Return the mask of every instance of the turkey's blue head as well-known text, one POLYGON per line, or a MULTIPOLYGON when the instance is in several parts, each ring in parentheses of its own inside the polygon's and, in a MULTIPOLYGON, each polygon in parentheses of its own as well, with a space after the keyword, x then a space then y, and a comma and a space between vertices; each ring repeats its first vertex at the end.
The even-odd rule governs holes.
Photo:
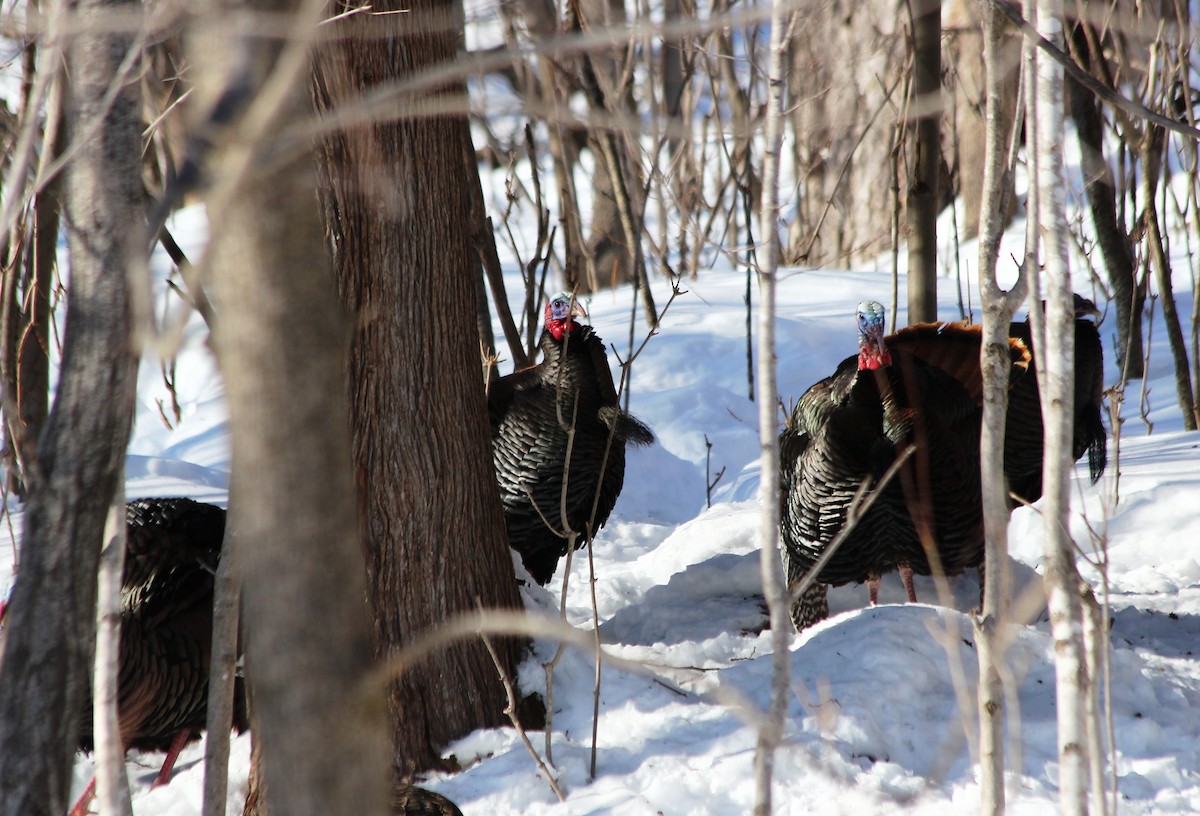
POLYGON ((857 311, 859 355, 858 360, 860 370, 875 370, 891 364, 891 357, 884 340, 885 310, 881 303, 871 301, 859 303, 857 311))
POLYGON ((580 325, 572 318, 577 317, 587 318, 587 313, 570 293, 560 293, 551 298, 545 309, 545 328, 557 341, 561 341, 566 333, 577 329, 580 325))

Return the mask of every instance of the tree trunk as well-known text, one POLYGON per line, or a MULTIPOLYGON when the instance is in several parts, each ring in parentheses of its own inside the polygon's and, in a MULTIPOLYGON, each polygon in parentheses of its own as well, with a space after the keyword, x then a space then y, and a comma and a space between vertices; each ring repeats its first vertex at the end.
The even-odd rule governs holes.
MULTIPOLYGON (((960 237, 964 240, 979 236, 984 212, 982 208, 987 196, 984 187, 988 120, 992 115, 987 108, 994 105, 1001 129, 1006 133, 1011 131, 1016 109, 1019 82, 1020 38, 1009 26, 1001 26, 994 46, 996 76, 989 91, 983 54, 985 48, 982 22, 987 6, 972 0, 947 0, 943 5, 943 55, 947 105, 952 114, 943 117, 942 135, 948 147, 953 144, 953 162, 947 178, 941 178, 939 202, 953 201, 956 191, 964 205, 964 216, 958 225, 960 237)), ((1015 211, 1016 197, 1010 173, 1004 195, 1008 205, 999 215, 1001 226, 1008 225, 1015 211)))
POLYGON ((783 571, 780 546, 781 502, 778 416, 777 357, 775 322, 776 285, 780 254, 778 235, 780 166, 784 123, 784 101, 787 89, 786 72, 788 43, 786 34, 792 14, 783 0, 775 0, 772 8, 768 78, 769 95, 767 104, 760 212, 759 322, 758 327, 759 351, 757 385, 761 466, 760 571, 772 634, 772 675, 770 704, 758 731, 755 756, 755 816, 769 816, 772 812, 772 783, 775 753, 782 740, 790 695, 791 628, 789 624, 788 590, 783 571))
POLYGON ((941 155, 940 145, 941 95, 941 11, 938 0, 911 0, 913 24, 913 107, 916 111, 915 142, 915 157, 908 182, 907 208, 908 230, 908 319, 910 323, 935 321, 937 317, 937 248, 938 178, 941 155))
MULTIPOLYGON (((1085 192, 1116 304, 1118 338, 1117 347, 1118 366, 1126 377, 1134 379, 1143 377, 1142 313, 1144 294, 1137 281, 1137 267, 1128 236, 1118 218, 1115 185, 1111 169, 1105 159, 1103 147, 1103 122, 1098 102, 1090 92, 1073 80, 1066 83, 1070 114, 1074 122, 1081 152, 1080 164, 1083 175, 1085 192)), ((1084 30, 1085 22, 1076 23, 1072 36, 1073 52, 1086 68, 1092 56, 1084 30)))
POLYGON ((1012 624, 1008 619, 1009 584, 1007 531, 1009 519, 1008 489, 1004 473, 1004 448, 1011 363, 1008 343, 1009 323, 1028 292, 1028 277, 1021 271, 1012 289, 1006 293, 996 284, 996 266, 1001 236, 1007 223, 1012 183, 1008 154, 1012 118, 1003 94, 1005 65, 1000 64, 1002 29, 992 4, 983 4, 983 49, 986 79, 986 139, 979 213, 979 282, 983 327, 980 362, 984 394, 981 434, 981 481, 985 531, 985 555, 982 609, 975 623, 979 670, 978 681, 980 812, 986 816, 997 816, 1005 812, 1004 738, 1005 698, 1001 672, 1004 665, 1004 627, 1012 624))
POLYGON ((1143 179, 1143 219, 1146 231, 1146 245, 1163 312, 1163 320, 1173 361, 1176 390, 1185 430, 1196 431, 1200 415, 1192 389, 1186 345, 1174 296, 1171 267, 1164 244, 1164 238, 1159 222, 1155 195, 1158 185, 1157 168, 1162 168, 1160 144, 1163 136, 1161 129, 1148 125, 1142 155, 1143 179))
MULTIPOLYGON (((491 461, 484 391, 479 372, 473 313, 473 263, 468 251, 468 181, 462 157, 460 118, 448 115, 420 116, 421 97, 403 102, 411 117, 344 128, 320 145, 323 202, 341 298, 355 319, 349 366, 353 447, 378 655, 385 657, 449 616, 483 607, 521 608, 491 461)), ((495 667, 481 641, 452 644, 391 683, 389 701, 394 728, 394 763, 401 776, 448 764, 439 753, 448 742, 475 729, 505 723, 506 696, 495 667)), ((403 14, 354 15, 338 24, 339 30, 321 46, 316 94, 318 105, 330 114, 362 92, 403 81, 455 59, 455 32, 438 22, 451 19, 446 0, 422 0, 403 14)), ((518 641, 498 643, 504 671, 514 675, 518 641)), ((441 86, 440 94, 464 95, 460 81, 441 86)), ((401 10, 389 2, 375 11, 401 10)))
POLYGON ((137 356, 133 353, 128 269, 145 245, 135 225, 142 222, 139 103, 135 88, 113 79, 135 36, 102 24, 113 15, 136 15, 136 5, 118 0, 82 0, 76 8, 77 33, 68 56, 74 92, 68 119, 70 131, 83 139, 69 172, 65 212, 72 258, 65 345, 56 400, 41 441, 37 466, 25 474, 30 497, 26 512, 21 571, 14 586, 0 657, 0 813, 4 816, 58 816, 65 812, 89 675, 95 627, 97 569, 105 518, 123 467, 135 398, 137 356), (120 91, 106 98, 115 81, 120 91))
POLYGON ((107 816, 133 816, 125 762, 125 747, 121 738, 119 718, 119 649, 121 629, 121 602, 126 546, 126 514, 124 485, 118 482, 105 525, 104 544, 100 558, 98 573, 97 627, 92 691, 93 703, 93 735, 95 763, 95 808, 107 816))
MULTIPOLYGON (((640 276, 632 260, 632 251, 640 251, 640 243, 631 251, 623 225, 618 197, 624 191, 629 197, 635 217, 642 211, 640 165, 631 153, 629 140, 621 129, 621 119, 633 124, 638 116, 629 85, 621 85, 626 66, 627 43, 616 35, 626 27, 626 13, 623 0, 573 0, 572 5, 577 11, 582 32, 612 31, 610 47, 582 54, 578 59, 581 72, 589 71, 589 61, 599 83, 602 98, 590 100, 593 117, 616 120, 618 129, 613 131, 617 170, 624 177, 616 180, 605 156, 606 147, 602 142, 607 136, 600 127, 589 129, 588 142, 594 161, 592 214, 589 241, 589 253, 593 256, 597 288, 609 288, 630 282, 637 282, 640 276)), ((635 218, 635 229, 641 230, 641 218, 635 218)))
MULTIPOLYGON (((1037 222, 1042 241, 1044 272, 1039 294, 1047 302, 1043 321, 1038 308, 1031 308, 1044 427, 1043 509, 1046 556, 1045 581, 1055 653, 1059 767, 1060 812, 1066 816, 1087 814, 1089 771, 1085 711, 1089 685, 1083 639, 1083 621, 1074 545, 1069 534, 1071 456, 1074 391, 1074 309, 1066 242, 1065 178, 1063 168, 1063 72, 1060 66, 1040 53, 1037 57, 1036 115, 1029 119, 1034 125, 1038 201, 1037 222)), ((1037 0, 1037 29, 1042 36, 1062 48, 1062 0, 1037 0)))
MULTIPOLYGON (((16 415, 4 425, 7 488, 17 495, 24 495, 25 487, 20 465, 36 454, 36 445, 49 411, 49 359, 52 316, 50 312, 51 293, 57 260, 57 246, 62 200, 62 173, 45 180, 33 199, 30 237, 24 259, 15 259, 7 274, 25 273, 18 305, 16 285, 6 286, 7 332, 4 349, 6 372, 5 388, 15 396, 16 415)), ((49 101, 36 179, 43 179, 47 167, 59 159, 64 138, 63 81, 54 82, 49 101)))
MULTIPOLYGON (((217 316, 214 338, 229 400, 233 474, 229 521, 238 566, 243 576, 247 679, 253 689, 253 738, 261 750, 261 773, 273 812, 295 816, 343 813, 384 814, 387 806, 388 774, 382 687, 368 681, 374 662, 350 456, 345 384, 346 321, 337 301, 316 198, 316 176, 310 152, 270 153, 278 133, 306 122, 309 112, 305 91, 307 40, 316 33, 320 6, 295 0, 264 0, 251 7, 218 4, 200 21, 192 47, 198 69, 197 110, 212 111, 199 127, 218 147, 209 173, 216 183, 209 197, 211 270, 217 316), (290 20, 286 45, 238 35, 255 30, 256 14, 290 20), (237 138, 222 138, 224 124, 230 124, 237 138)), ((469 287, 464 300, 471 343, 475 343, 469 287)))
MULTIPOLYGON (((52 316, 50 306, 56 265, 61 202, 61 174, 49 180, 37 194, 34 201, 32 256, 27 270, 28 278, 22 305, 21 334, 17 343, 17 374, 19 415, 24 448, 34 451, 48 414, 51 329, 52 316)), ((47 141, 51 154, 43 158, 43 166, 57 159, 61 143, 60 135, 47 141)))
POLYGON ((225 816, 229 775, 230 733, 235 713, 235 696, 239 643, 240 598, 242 581, 237 561, 236 543, 227 528, 220 561, 214 580, 212 639, 209 674, 204 762, 205 770, 201 816, 225 816))

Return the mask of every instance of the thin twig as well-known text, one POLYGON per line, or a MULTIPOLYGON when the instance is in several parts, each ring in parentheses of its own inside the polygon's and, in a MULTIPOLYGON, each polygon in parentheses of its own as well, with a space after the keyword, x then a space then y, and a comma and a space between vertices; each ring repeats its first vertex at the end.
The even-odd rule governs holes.
POLYGON ((1191 139, 1200 141, 1200 129, 1159 114, 1138 102, 1130 99, 1097 81, 1085 71, 1063 50, 1043 37, 1015 6, 1003 0, 982 0, 989 2, 1015 25, 1029 41, 1061 66, 1067 75, 1101 99, 1119 110, 1191 139))
MULTIPOLYGON (((517 715, 517 698, 513 684, 498 655, 490 637, 481 634, 482 640, 494 664, 505 691, 507 699, 507 704, 504 712, 514 727, 527 750, 536 763, 540 773, 544 776, 561 803, 567 800, 555 776, 537 752, 528 736, 517 715)), ((476 600, 482 614, 482 604, 476 600)))

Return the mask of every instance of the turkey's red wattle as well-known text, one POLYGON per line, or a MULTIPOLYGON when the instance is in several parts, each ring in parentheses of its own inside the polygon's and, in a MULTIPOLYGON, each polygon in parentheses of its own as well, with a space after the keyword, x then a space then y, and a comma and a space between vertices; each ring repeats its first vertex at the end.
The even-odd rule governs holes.
POLYGON ((579 324, 571 319, 568 318, 560 320, 547 319, 545 326, 547 331, 553 336, 556 341, 561 341, 566 333, 573 331, 579 328, 579 324))
POLYGON ((878 345, 868 345, 863 347, 860 351, 858 358, 858 364, 859 370, 877 370, 885 366, 889 366, 892 362, 890 354, 886 346, 880 344, 878 345))

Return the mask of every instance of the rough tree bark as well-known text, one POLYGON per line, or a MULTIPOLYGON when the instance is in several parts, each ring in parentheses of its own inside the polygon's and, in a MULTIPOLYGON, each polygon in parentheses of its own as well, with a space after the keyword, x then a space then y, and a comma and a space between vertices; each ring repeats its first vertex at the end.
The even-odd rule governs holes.
POLYGON ((79 149, 68 173, 65 214, 72 259, 64 351, 56 400, 40 444, 37 466, 25 474, 29 491, 20 573, 15 584, 0 647, 0 814, 8 816, 59 816, 66 811, 83 701, 87 693, 95 626, 98 562, 106 514, 123 467, 135 399, 137 355, 133 352, 128 269, 144 245, 137 228, 142 212, 139 105, 136 88, 124 83, 106 100, 133 39, 131 31, 106 24, 113 14, 135 15, 136 6, 123 0, 82 0, 76 8, 77 33, 67 54, 73 83, 67 125, 79 149))
POLYGON ((910 323, 935 321, 937 317, 937 247, 938 179, 940 159, 941 85, 941 3, 937 0, 910 0, 913 28, 913 108, 915 112, 915 158, 908 181, 907 202, 908 280, 908 319, 910 323))
MULTIPOLYGON (((197 110, 211 111, 196 131, 217 147, 208 176, 215 181, 207 200, 211 223, 210 270, 218 315, 214 338, 229 401, 233 475, 229 521, 238 566, 244 578, 247 680, 253 687, 252 725, 271 811, 290 816, 386 812, 388 783, 383 689, 368 681, 374 662, 350 456, 349 428, 344 387, 346 318, 339 308, 314 190, 316 176, 310 151, 273 152, 281 133, 307 119, 307 46, 317 29, 322 4, 295 0, 263 0, 252 5, 215 3, 199 23, 192 47, 198 69, 197 110), (282 43, 246 33, 264 30, 263 15, 290 22, 282 43)), ((468 290, 466 323, 474 339, 468 290)))
MULTIPOLYGON (((355 320, 348 373, 354 458, 378 654, 385 657, 450 615, 483 607, 521 608, 491 463, 490 442, 473 313, 473 260, 467 252, 467 170, 462 159, 460 118, 448 115, 422 115, 423 96, 416 94, 400 103, 406 115, 390 121, 344 127, 320 144, 321 191, 340 295, 355 320)), ((342 104, 383 84, 400 83, 455 59, 451 4, 445 0, 421 0, 415 4, 386 3, 372 7, 379 14, 353 15, 340 22, 318 50, 317 105, 333 118, 342 104)), ((484 644, 474 640, 449 646, 391 684, 389 702, 394 728, 394 763, 401 776, 448 764, 439 754, 449 741, 479 727, 504 724, 505 692, 484 644)), ((518 652, 518 641, 498 643, 503 669, 511 675, 518 652)), ((435 94, 465 94, 461 81, 444 84, 435 94)))

